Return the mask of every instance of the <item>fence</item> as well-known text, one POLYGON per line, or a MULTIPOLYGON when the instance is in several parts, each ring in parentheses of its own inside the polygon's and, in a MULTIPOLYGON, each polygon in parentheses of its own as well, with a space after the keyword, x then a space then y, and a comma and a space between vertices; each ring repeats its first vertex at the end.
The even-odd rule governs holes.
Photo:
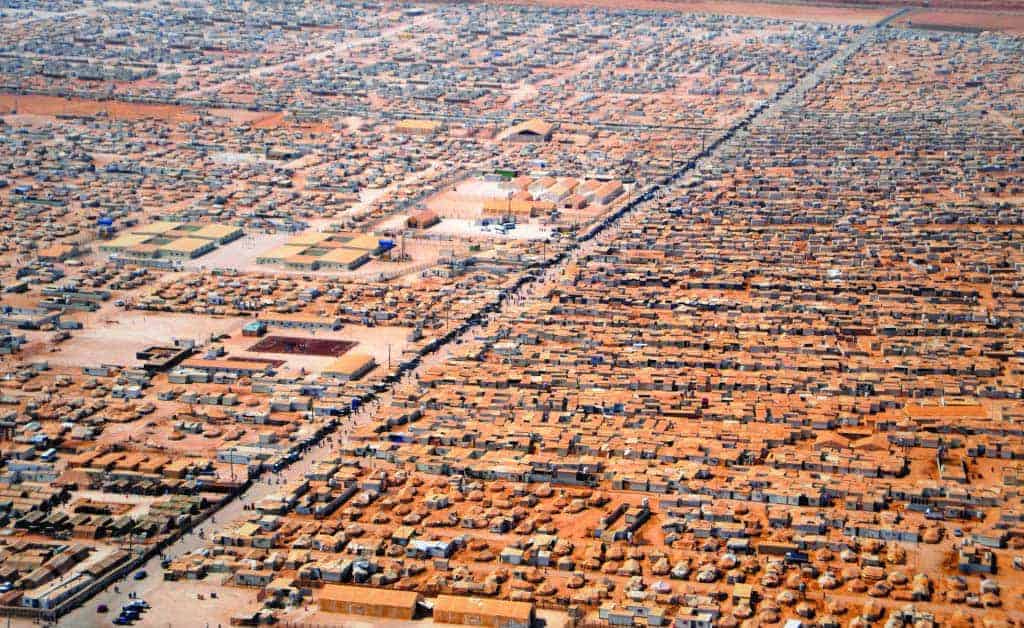
POLYGON ((38 619, 45 617, 45 613, 50 612, 40 609, 16 606, 0 606, 0 616, 27 618, 38 619))

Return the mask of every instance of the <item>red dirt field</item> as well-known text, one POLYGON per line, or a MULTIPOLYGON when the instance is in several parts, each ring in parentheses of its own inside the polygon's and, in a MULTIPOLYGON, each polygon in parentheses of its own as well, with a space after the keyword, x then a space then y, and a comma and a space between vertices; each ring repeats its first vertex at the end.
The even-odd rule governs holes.
POLYGON ((972 11, 938 10, 922 10, 914 12, 895 22, 900 26, 952 28, 961 27, 971 29, 978 29, 1016 33, 1024 33, 1024 6, 1020 12, 972 11))
POLYGON ((0 111, 24 114, 49 115, 94 115, 104 111, 113 119, 142 119, 147 118, 164 120, 169 123, 174 123, 194 120, 198 117, 190 108, 174 105, 162 105, 91 100, 86 99, 33 95, 19 95, 7 93, 0 93, 0 111))
MULTIPOLYGON (((1000 11, 1018 12, 1022 10, 1021 0, 912 0, 896 3, 900 7, 904 6, 937 9, 964 10, 1000 11)), ((889 0, 832 0, 831 4, 842 6, 857 7, 891 7, 895 4, 889 0)))
POLYGON ((338 357, 352 349, 357 343, 349 341, 344 341, 298 337, 278 336, 267 336, 250 347, 247 351, 261 353, 279 353, 338 357))
POLYGON ((279 127, 283 124, 285 117, 284 113, 278 112, 264 117, 253 123, 253 128, 264 129, 271 129, 279 127))

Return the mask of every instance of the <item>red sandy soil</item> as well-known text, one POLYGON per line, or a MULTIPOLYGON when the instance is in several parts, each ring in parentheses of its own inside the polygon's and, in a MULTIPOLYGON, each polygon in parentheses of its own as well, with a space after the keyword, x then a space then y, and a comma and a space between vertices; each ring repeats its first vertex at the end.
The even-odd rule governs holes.
POLYGON ((899 25, 924 27, 929 26, 981 28, 987 30, 1024 33, 1024 4, 1019 12, 973 11, 935 10, 924 10, 916 11, 897 21, 899 25))
POLYGON ((520 4, 546 6, 565 6, 610 9, 627 9, 690 12, 702 12, 754 17, 764 17, 815 22, 826 22, 852 24, 873 24, 895 11, 892 0, 864 3, 871 5, 863 7, 856 3, 837 2, 834 7, 796 3, 746 2, 739 0, 632 0, 625 2, 614 0, 507 0, 504 4, 520 4))
POLYGON ((1017 12, 1022 10, 1021 0, 912 0, 895 3, 890 0, 832 0, 832 4, 844 6, 858 6, 862 7, 873 6, 884 6, 891 7, 895 5, 901 6, 926 7, 933 9, 975 10, 998 11, 1008 11, 1017 12))
POLYGON ((92 100, 76 98, 64 98, 51 96, 0 94, 0 111, 15 112, 21 114, 52 115, 93 115, 100 112, 106 112, 113 119, 139 119, 148 118, 164 120, 169 123, 174 123, 193 120, 198 118, 190 108, 173 105, 161 105, 92 100))
POLYGON ((330 339, 271 335, 265 337, 248 348, 248 352, 263 353, 279 353, 338 357, 352 349, 357 343, 349 341, 331 340, 330 339))
MULTIPOLYGON (((197 120, 199 115, 191 108, 187 106, 134 103, 129 103, 113 100, 97 100, 37 95, 18 95, 0 92, 0 114, 11 113, 46 116, 67 115, 93 115, 105 111, 112 119, 159 119, 171 124, 197 120)), ((226 116, 234 122, 250 122, 254 128, 271 129, 286 125, 291 125, 306 129, 312 133, 323 133, 334 132, 329 123, 295 125, 288 121, 284 112, 253 112, 245 110, 223 109, 211 109, 210 114, 226 116)))
POLYGON ((283 112, 279 112, 265 117, 252 124, 253 128, 262 129, 271 129, 279 127, 283 124, 285 116, 283 112))

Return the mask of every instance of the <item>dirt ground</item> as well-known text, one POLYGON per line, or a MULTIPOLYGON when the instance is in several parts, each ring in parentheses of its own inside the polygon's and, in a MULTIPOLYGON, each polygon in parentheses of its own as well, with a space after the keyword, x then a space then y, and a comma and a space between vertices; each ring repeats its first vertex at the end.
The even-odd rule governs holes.
POLYGON ((105 111, 112 119, 141 119, 148 118, 164 120, 169 123, 192 121, 198 117, 190 108, 173 105, 162 105, 91 100, 76 98, 66 98, 47 96, 31 96, 0 93, 0 111, 15 112, 22 114, 53 115, 93 115, 105 111))
POLYGON ((916 11, 897 21, 898 25, 911 27, 926 28, 931 26, 951 28, 962 27, 970 29, 979 28, 987 30, 1000 31, 1015 33, 1024 33, 1024 5, 1021 12, 960 11, 948 10, 922 10, 916 11))
POLYGON ((864 8, 869 7, 893 7, 897 5, 902 6, 919 7, 941 9, 966 10, 996 11, 1005 10, 1013 11, 1020 8, 1020 0, 917 0, 894 3, 890 0, 832 0, 832 3, 840 6, 864 8))
POLYGON ((106 319, 89 324, 84 329, 73 331, 71 338, 61 343, 59 351, 44 354, 45 359, 51 364, 69 366, 96 365, 105 363, 126 364, 139 364, 134 355, 137 351, 156 344, 170 344, 174 338, 195 339, 199 341, 207 340, 211 334, 225 333, 242 327, 246 320, 238 318, 219 318, 189 314, 157 313, 146 311, 125 311, 118 309, 106 319))
MULTIPOLYGON (((138 628, 174 628, 186 626, 197 628, 222 626, 226 628, 230 622, 230 617, 240 609, 256 607, 256 589, 216 586, 211 578, 201 581, 190 581, 186 580, 164 584, 160 577, 159 564, 154 564, 155 569, 147 566, 148 579, 136 583, 131 581, 131 590, 136 590, 153 608, 132 625, 138 628), (210 600, 209 592, 216 589, 218 599, 210 600), (204 600, 197 598, 202 593, 204 600)), ((100 602, 94 600, 61 621, 58 625, 80 628, 108 628, 116 616, 121 605, 129 601, 125 595, 113 595, 103 594, 99 599, 115 596, 116 600, 100 602), (98 603, 107 603, 111 610, 104 614, 96 613, 98 603)), ((27 620, 13 620, 11 626, 29 626, 34 625, 27 620)), ((122 582, 119 587, 123 589, 129 584, 122 582)))
POLYGON ((134 517, 142 517, 148 514, 151 505, 155 498, 148 496, 116 494, 93 490, 81 490, 72 492, 72 497, 71 504, 78 500, 89 500, 94 502, 103 503, 123 504, 132 507, 123 514, 127 514, 134 517))
POLYGON ((426 199, 425 204, 427 208, 443 218, 475 219, 481 216, 484 202, 489 199, 500 198, 507 198, 510 189, 498 182, 485 181, 478 179, 467 179, 457 183, 453 189, 449 188, 435 194, 426 199))
MULTIPOLYGON (((400 240, 396 255, 403 254, 407 257, 403 262, 396 256, 393 262, 382 257, 373 259, 353 271, 335 271, 329 274, 375 280, 385 277, 393 278, 417 273, 430 266, 436 265, 441 257, 449 254, 453 247, 452 243, 448 242, 414 238, 405 238, 400 240)), ((465 245, 461 243, 456 247, 456 255, 461 255, 464 251, 465 245)))
POLYGON ((265 271, 272 267, 256 264, 256 258, 263 254, 284 244, 293 238, 296 234, 284 233, 267 234, 259 233, 249 233, 244 236, 219 247, 207 254, 184 262, 183 266, 188 269, 217 268, 232 268, 241 271, 265 271))

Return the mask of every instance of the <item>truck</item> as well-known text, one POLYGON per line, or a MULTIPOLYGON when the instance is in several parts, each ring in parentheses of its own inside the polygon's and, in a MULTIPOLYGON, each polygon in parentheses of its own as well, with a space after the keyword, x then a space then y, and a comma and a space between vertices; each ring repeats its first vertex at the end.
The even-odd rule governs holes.
POLYGON ((796 551, 788 551, 785 555, 785 562, 789 564, 805 564, 809 562, 809 557, 806 552, 796 551))

